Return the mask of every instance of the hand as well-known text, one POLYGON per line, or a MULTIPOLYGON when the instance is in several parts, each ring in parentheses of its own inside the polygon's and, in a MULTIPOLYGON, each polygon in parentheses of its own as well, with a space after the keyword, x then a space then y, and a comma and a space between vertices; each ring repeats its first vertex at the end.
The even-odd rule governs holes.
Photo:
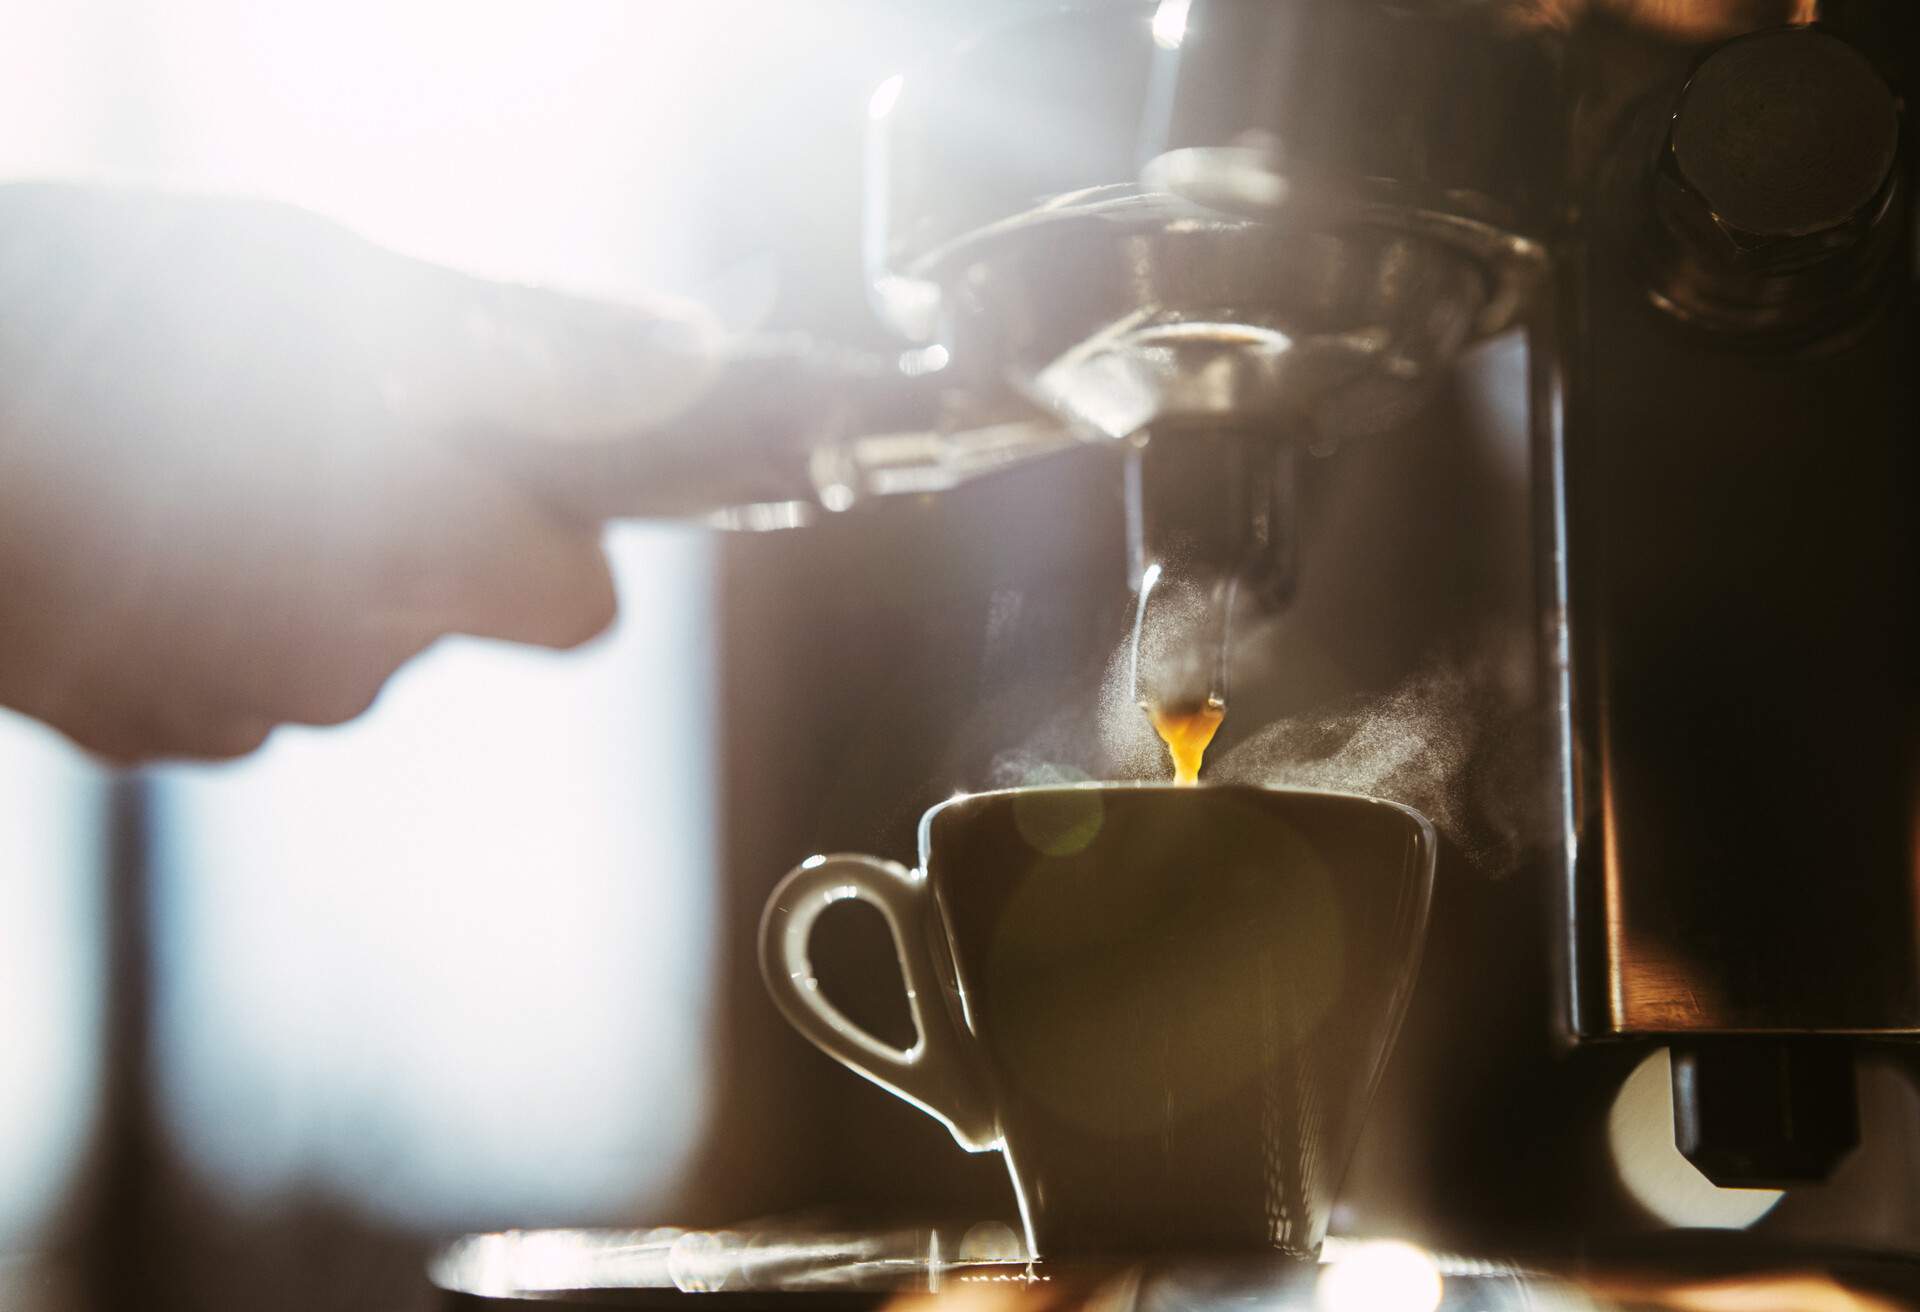
MULTIPOLYGON (((459 440, 473 426, 566 429, 604 416, 610 394, 581 386, 571 354, 554 346, 555 325, 585 315, 640 352, 657 322, 628 312, 470 280, 384 252, 313 216, 280 206, 36 186, 0 188, 0 702, 46 721, 89 750, 123 763, 159 756, 225 758, 251 751, 280 723, 336 724, 364 711, 396 668, 446 633, 465 633, 562 648, 584 642, 611 622, 615 601, 596 523, 545 503, 459 440)), ((628 370, 619 373, 618 394, 696 386, 628 370)))

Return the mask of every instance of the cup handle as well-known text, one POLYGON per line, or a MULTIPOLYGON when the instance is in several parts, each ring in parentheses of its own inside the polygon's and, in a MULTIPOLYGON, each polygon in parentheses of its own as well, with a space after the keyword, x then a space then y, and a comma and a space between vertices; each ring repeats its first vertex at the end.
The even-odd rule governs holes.
POLYGON ((1000 1147, 1001 1134, 973 1054, 971 1037, 961 1029, 945 1001, 932 956, 933 908, 924 876, 897 863, 862 855, 839 854, 814 857, 789 872, 775 888, 761 920, 759 944, 762 972, 775 1004, 793 1026, 831 1057, 946 1124, 961 1147, 976 1152, 1000 1147), (850 896, 877 908, 890 928, 917 1038, 910 1048, 896 1049, 857 1025, 824 996, 813 970, 809 945, 816 919, 830 905, 850 896))

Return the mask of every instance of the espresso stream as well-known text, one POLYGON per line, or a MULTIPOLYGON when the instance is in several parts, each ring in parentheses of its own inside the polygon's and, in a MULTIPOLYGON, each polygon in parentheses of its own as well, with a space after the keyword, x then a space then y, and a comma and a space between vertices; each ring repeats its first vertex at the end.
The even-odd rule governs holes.
POLYGON ((1196 785, 1204 755, 1224 716, 1225 704, 1213 699, 1200 706, 1176 709, 1154 705, 1145 707, 1157 733, 1167 746, 1174 768, 1174 783, 1181 785, 1196 785))

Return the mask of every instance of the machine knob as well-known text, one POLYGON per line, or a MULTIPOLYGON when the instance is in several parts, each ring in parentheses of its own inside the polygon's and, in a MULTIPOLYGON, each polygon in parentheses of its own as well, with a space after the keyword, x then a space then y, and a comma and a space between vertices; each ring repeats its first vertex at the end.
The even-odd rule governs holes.
POLYGON ((1796 325, 1844 309, 1858 310, 1873 288, 1896 225, 1884 222, 1896 194, 1899 117, 1893 92, 1865 56, 1845 42, 1813 27, 1791 27, 1751 34, 1720 46, 1698 64, 1675 104, 1654 174, 1654 200, 1666 251, 1655 279, 1655 300, 1678 316, 1728 330, 1764 330, 1796 325))

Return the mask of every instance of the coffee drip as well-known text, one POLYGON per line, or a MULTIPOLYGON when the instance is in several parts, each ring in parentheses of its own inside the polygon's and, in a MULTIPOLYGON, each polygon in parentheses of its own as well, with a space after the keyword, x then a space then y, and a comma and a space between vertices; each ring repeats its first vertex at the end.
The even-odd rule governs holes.
POLYGON ((1196 785, 1205 752, 1216 733, 1225 713, 1225 701, 1211 699, 1197 707, 1173 707, 1150 705, 1144 707, 1158 735, 1167 746, 1174 769, 1174 782, 1179 785, 1196 785))

